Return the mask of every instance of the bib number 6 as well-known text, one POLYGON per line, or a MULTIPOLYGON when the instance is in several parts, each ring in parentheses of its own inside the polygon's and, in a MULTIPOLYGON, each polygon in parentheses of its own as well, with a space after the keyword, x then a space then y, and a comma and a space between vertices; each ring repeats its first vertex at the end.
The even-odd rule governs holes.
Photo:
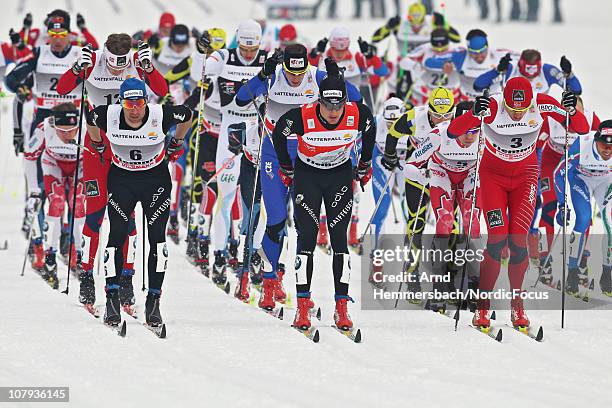
POLYGON ((139 150, 133 149, 135 150, 130 150, 129 155, 131 160, 135 160, 135 161, 143 159, 142 158, 142 152, 139 150))

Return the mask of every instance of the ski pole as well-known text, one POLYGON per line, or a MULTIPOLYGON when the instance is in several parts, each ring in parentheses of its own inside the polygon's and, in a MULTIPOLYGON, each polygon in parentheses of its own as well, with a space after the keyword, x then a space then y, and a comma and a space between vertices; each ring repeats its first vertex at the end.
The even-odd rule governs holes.
MULTIPOLYGON (((476 164, 474 186, 472 192, 472 200, 470 212, 470 219, 468 227, 468 233, 466 239, 466 251, 468 250, 471 237, 471 233, 473 224, 473 212, 474 214, 477 198, 477 190, 479 182, 479 176, 481 153, 484 142, 484 136, 482 135, 482 131, 484 120, 484 113, 481 113, 480 118, 480 124, 478 138, 478 148, 476 158, 476 164)), ((457 331, 459 319, 460 319, 460 310, 463 303, 463 298, 458 303, 455 315, 455 321, 454 330, 457 331)), ((467 262, 463 264, 462 271, 460 289, 462 292, 464 284, 467 266, 467 262)), ((484 98, 489 96, 488 88, 484 90, 483 94, 484 98)))
MULTIPOLYGON (((72 213, 70 221, 70 230, 69 239, 70 245, 68 259, 67 272, 66 289, 61 292, 68 295, 69 291, 70 275, 70 266, 73 254, 74 242, 74 227, 76 215, 75 213, 76 205, 77 192, 79 180, 79 171, 81 164, 81 149, 84 109, 87 102, 86 99, 85 88, 88 66, 85 66, 83 72, 83 81, 82 79, 80 106, 77 143, 76 166, 74 171, 73 182, 72 213)), ((91 47, 88 43, 85 47, 91 47)))
POLYGON ((215 180, 222 171, 226 169, 229 164, 233 163, 233 162, 238 155, 237 156, 236 154, 231 157, 225 161, 225 162, 220 169, 213 174, 209 180, 205 183, 204 183, 203 187, 206 187, 215 180))
POLYGON ((37 217, 42 205, 42 201, 40 201, 36 206, 32 212, 32 221, 30 224, 30 228, 28 232, 26 248, 23 260, 21 272, 20 276, 24 276, 25 267, 29 251, 30 244, 32 239, 34 228, 38 228, 39 224, 37 218, 37 217))
MULTIPOLYGON (((563 191, 564 201, 563 207, 564 209, 562 231, 562 242, 563 246, 562 251, 562 260, 563 264, 562 269, 561 298, 561 328, 564 329, 565 305, 565 285, 567 264, 568 260, 567 253, 567 215, 568 210, 567 201, 567 192, 569 187, 568 178, 568 163, 569 159, 568 155, 569 133, 569 111, 566 110, 565 127, 564 159, 564 168, 565 172, 564 177, 564 187, 563 191)), ((565 84, 565 91, 569 90, 568 83, 568 76, 566 73, 565 84)))
POLYGON ((392 170, 387 178, 387 179, 383 188, 380 196, 377 201, 371 216, 370 217, 365 230, 359 239, 360 242, 363 242, 365 235, 367 235, 370 228, 373 220, 380 206, 385 195, 389 194, 392 200, 392 194, 387 191, 391 181, 393 179, 394 173, 392 170))
POLYGON ((142 244, 142 285, 141 289, 143 292, 146 290, 145 283, 145 271, 148 266, 146 260, 146 256, 145 254, 146 250, 145 246, 149 239, 146 239, 147 235, 145 232, 146 226, 144 208, 142 208, 142 229, 141 234, 142 240, 141 238, 142 244))

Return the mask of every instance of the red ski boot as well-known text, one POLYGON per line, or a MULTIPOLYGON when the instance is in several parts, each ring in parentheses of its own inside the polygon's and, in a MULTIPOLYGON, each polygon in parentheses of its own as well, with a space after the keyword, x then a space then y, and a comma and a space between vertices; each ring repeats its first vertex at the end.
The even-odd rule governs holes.
POLYGON ((334 315, 335 326, 342 330, 349 330, 353 327, 353 323, 348 313, 347 306, 347 301, 352 299, 346 296, 336 299, 336 305, 334 315))
POLYGON ((249 272, 243 269, 242 275, 238 284, 236 287, 234 296, 240 300, 246 303, 249 301, 249 272))
POLYGON ((330 248, 328 235, 327 224, 327 219, 325 215, 320 217, 319 230, 317 238, 317 246, 329 253, 330 252, 330 248))
POLYGON ((302 297, 297 298, 297 303, 298 303, 295 317, 292 326, 297 328, 301 330, 308 330, 311 326, 310 313, 310 309, 312 302, 310 298, 302 297))
POLYGON ((481 330, 482 331, 488 331, 491 325, 489 317, 490 301, 487 299, 479 299, 477 302, 477 307, 472 320, 472 325, 481 330))
POLYGON ((521 330, 526 329, 530 326, 530 322, 525 312, 522 299, 520 298, 516 298, 511 300, 511 318, 513 326, 517 329, 521 330))
POLYGON ((358 248, 360 246, 360 242, 357 236, 358 218, 354 216, 351 219, 349 231, 348 245, 354 248, 358 248))
POLYGON ((531 229, 528 234, 527 241, 528 252, 531 263, 538 265, 540 257, 539 249, 539 245, 540 235, 538 229, 531 229))
POLYGON ((275 290, 277 279, 271 278, 265 278, 264 276, 261 294, 258 304, 259 308, 265 309, 269 311, 274 309, 275 305, 274 294, 275 296, 275 290))
POLYGON ((277 272, 277 279, 275 280, 274 295, 274 300, 280 303, 285 303, 286 299, 286 293, 283 284, 283 279, 285 272, 284 265, 278 263, 277 272))
POLYGON ((45 253, 42 241, 35 240, 33 244, 32 267, 34 269, 40 272, 43 270, 45 263, 45 253))

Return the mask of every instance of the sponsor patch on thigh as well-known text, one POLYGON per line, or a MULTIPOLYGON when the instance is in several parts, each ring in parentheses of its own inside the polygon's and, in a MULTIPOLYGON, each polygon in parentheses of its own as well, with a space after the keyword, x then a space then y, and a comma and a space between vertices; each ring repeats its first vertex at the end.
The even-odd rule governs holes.
POLYGON ((85 186, 86 196, 89 197, 96 197, 100 195, 100 193, 97 180, 86 180, 85 182, 85 186))
POLYGON ((490 228, 502 226, 504 225, 504 222, 502 213, 501 209, 495 209, 493 210, 487 211, 486 215, 487 217, 487 223, 490 228))

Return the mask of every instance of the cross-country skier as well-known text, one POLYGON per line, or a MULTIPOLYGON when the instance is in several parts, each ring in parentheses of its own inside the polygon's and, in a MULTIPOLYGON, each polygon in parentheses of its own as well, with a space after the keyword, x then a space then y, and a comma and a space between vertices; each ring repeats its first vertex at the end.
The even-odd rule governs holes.
MULTIPOLYGON (((124 80, 131 77, 144 79, 146 83, 154 93, 161 97, 167 93, 167 85, 162 76, 152 65, 152 53, 147 43, 142 43, 136 52, 131 50, 131 39, 128 34, 109 34, 102 50, 93 51, 87 47, 81 48, 77 62, 58 79, 57 90, 60 94, 67 94, 78 91, 84 77, 88 103, 94 107, 119 103, 120 87, 124 80)), ((83 155, 83 176, 86 198, 86 221, 83 230, 82 265, 80 300, 86 306, 95 304, 95 290, 93 274, 99 241, 99 231, 105 215, 107 203, 107 178, 111 164, 111 149, 106 150, 101 160, 93 148, 90 137, 86 133, 84 145, 88 148, 83 155)), ((136 230, 133 214, 129 214, 132 220, 130 224, 130 237, 125 243, 123 250, 123 258, 125 262, 120 279, 120 296, 122 305, 129 307, 135 303, 132 287, 133 266, 136 230)))
MULTIPOLYGON (((70 20, 69 14, 65 11, 60 9, 55 9, 46 16, 43 25, 43 29, 36 28, 32 28, 33 19, 31 13, 28 13, 23 20, 23 26, 19 33, 25 44, 34 47, 39 47, 49 42, 50 38, 49 34, 46 30, 51 19, 57 16, 67 17, 70 20)), ((96 39, 87 28, 84 17, 79 13, 76 14, 76 22, 77 26, 81 32, 80 34, 72 30, 68 34, 72 45, 84 46, 89 43, 93 49, 98 49, 98 43, 96 39)))
MULTIPOLYGON (((313 103, 319 93, 319 85, 327 73, 308 63, 306 46, 296 44, 286 47, 282 60, 275 58, 268 59, 261 72, 250 80, 237 94, 236 101, 238 105, 248 104, 261 95, 269 95, 264 119, 266 128, 262 149, 262 162, 260 178, 264 204, 266 211, 266 231, 263 237, 262 246, 267 262, 264 263, 262 296, 258 305, 265 308, 274 308, 274 301, 285 302, 286 296, 282 283, 285 269, 280 260, 284 240, 287 234, 286 226, 288 214, 287 207, 289 198, 288 188, 282 181, 278 173, 280 167, 272 141, 268 135, 273 131, 280 117, 287 112, 305 104, 313 103)), ((295 160, 298 141, 296 135, 287 135, 286 142, 291 160, 295 160)), ((362 98, 357 88, 346 81, 348 101, 358 101, 362 98)), ((338 72, 338 66, 332 59, 326 59, 326 71, 338 72)))
MULTIPOLYGON (((41 182, 38 178, 37 162, 40 157, 44 188, 48 202, 45 224, 47 228, 44 233, 34 238, 34 260, 32 266, 41 272, 43 277, 54 289, 58 288, 57 266, 56 255, 60 246, 60 235, 62 231, 62 218, 67 200, 71 207, 74 190, 74 172, 82 173, 82 167, 78 166, 76 139, 79 123, 79 111, 73 103, 63 103, 52 108, 52 115, 39 124, 32 135, 24 153, 26 168, 26 175, 29 195, 28 204, 30 211, 41 210, 42 191, 39 186, 41 182), (44 260, 40 251, 43 238, 45 242, 44 260)), ((75 242, 81 242, 81 230, 84 222, 85 210, 85 196, 81 173, 78 177, 79 182, 76 188, 76 208, 71 208, 71 212, 75 219, 75 242)), ((77 258, 74 245, 72 247, 73 253, 71 259, 70 270, 77 272, 77 258)))
POLYGON ((157 30, 155 32, 153 29, 141 30, 133 34, 132 37, 136 44, 139 41, 143 41, 151 44, 155 49, 159 43, 159 40, 168 38, 172 29, 175 25, 175 17, 172 13, 168 12, 163 12, 160 17, 157 30))
MULTIPOLYGON (((188 27, 182 24, 177 24, 172 29, 168 38, 160 40, 159 44, 151 45, 154 54, 153 61, 154 66, 164 75, 185 58, 191 54, 193 47, 190 38, 190 33, 188 27)), ((173 95, 179 92, 172 92, 173 95)))
MULTIPOLYGON (((472 111, 466 113, 453 120, 447 131, 450 137, 458 137, 479 126, 481 122, 479 115, 487 115, 482 120, 482 134, 485 139, 485 150, 481 160, 479 177, 482 194, 482 209, 488 229, 487 246, 481 268, 479 289, 483 292, 493 291, 501 267, 500 262, 502 249, 508 244, 510 252, 508 271, 511 291, 521 291, 524 275, 528 265, 526 239, 535 208, 538 182, 538 162, 535 148, 542 124, 549 116, 561 124, 568 114, 570 118, 570 129, 583 135, 589 128, 585 116, 576 110, 577 96, 570 91, 564 93, 561 104, 546 94, 534 94, 531 83, 523 77, 513 77, 506 83, 503 95, 477 97, 472 111)), ((516 328, 528 327, 530 323, 525 313, 522 298, 515 293, 511 303, 511 321, 516 328)), ((480 298, 473 319, 473 325, 486 330, 490 325, 490 299, 480 298)))
POLYGON ((310 328, 310 289, 314 266, 313 256, 319 224, 319 212, 323 201, 328 217, 328 224, 333 252, 331 265, 333 270, 336 303, 334 321, 337 327, 343 330, 352 329, 353 323, 347 311, 350 271, 350 257, 347 244, 347 230, 350 219, 353 199, 352 183, 355 176, 363 186, 371 177, 371 161, 376 132, 376 126, 369 108, 365 104, 348 102, 345 81, 341 76, 331 74, 319 84, 319 101, 290 110, 279 118, 273 131, 273 140, 280 166, 279 175, 287 187, 294 182, 295 215, 299 232, 299 250, 295 262, 298 305, 293 325, 302 330, 310 328), (362 149, 357 171, 353 171, 350 155, 359 132, 362 132, 362 149), (287 146, 287 138, 291 135, 297 135, 298 147, 294 167, 287 146))
POLYGON ((591 197, 594 198, 600 210, 605 230, 605 235, 602 239, 602 251, 603 259, 602 272, 599 282, 602 292, 608 296, 612 296, 612 138, 612 120, 606 120, 601 122, 597 130, 585 136, 579 136, 572 144, 568 152, 569 158, 567 165, 567 176, 570 192, 565 193, 565 159, 560 163, 555 172, 555 188, 559 209, 556 216, 557 222, 562 225, 565 219, 570 220, 570 211, 564 216, 564 201, 568 195, 574 209, 575 223, 569 243, 569 265, 566 286, 566 291, 573 295, 579 295, 579 264, 586 241, 586 232, 592 220, 591 197))
POLYGON ((165 229, 169 214, 171 182, 165 157, 181 155, 183 147, 183 139, 191 124, 191 110, 184 106, 147 104, 147 93, 144 81, 134 78, 128 78, 120 86, 120 104, 98 106, 88 114, 87 123, 92 147, 103 157, 105 151, 110 145, 112 162, 108 175, 108 211, 110 223, 109 240, 105 251, 104 266, 106 281, 106 309, 104 320, 106 324, 117 325, 121 322, 119 290, 124 261, 122 248, 128 237, 129 216, 139 201, 146 217, 149 247, 148 270, 148 289, 145 314, 147 324, 154 327, 162 324, 159 303, 164 276, 167 269, 168 251, 165 240, 165 229), (166 137, 169 128, 176 125, 175 136, 167 142, 166 137), (106 134, 104 139, 101 130, 106 134))

